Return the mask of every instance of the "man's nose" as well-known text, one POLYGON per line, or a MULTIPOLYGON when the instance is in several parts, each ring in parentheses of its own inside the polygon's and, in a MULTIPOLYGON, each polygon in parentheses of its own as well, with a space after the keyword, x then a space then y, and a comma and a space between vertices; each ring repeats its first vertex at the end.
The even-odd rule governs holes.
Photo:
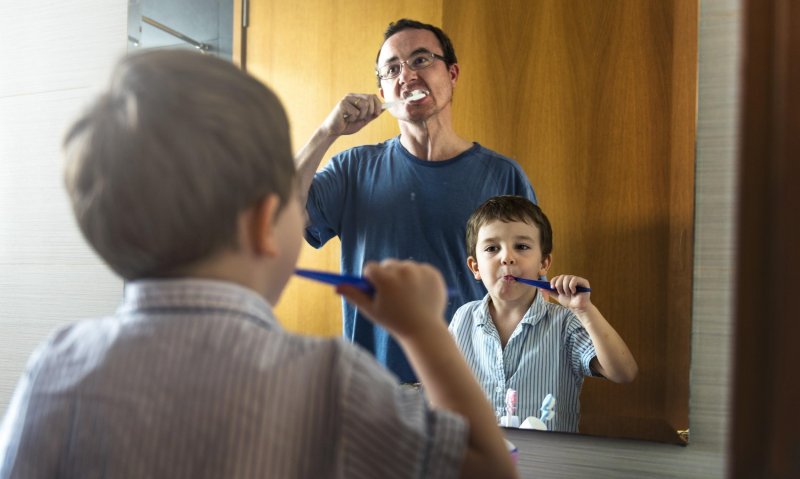
POLYGON ((402 66, 401 71, 399 75, 399 80, 401 84, 407 83, 412 80, 414 80, 418 78, 417 72, 408 67, 407 63, 403 63, 402 66))

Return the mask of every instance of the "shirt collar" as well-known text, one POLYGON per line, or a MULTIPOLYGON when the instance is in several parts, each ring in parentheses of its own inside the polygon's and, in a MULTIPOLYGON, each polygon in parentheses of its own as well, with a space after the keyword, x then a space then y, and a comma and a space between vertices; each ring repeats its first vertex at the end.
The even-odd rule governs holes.
POLYGON ((125 284, 123 301, 117 311, 118 314, 146 313, 155 311, 166 312, 173 310, 177 312, 184 312, 188 309, 224 311, 229 314, 240 315, 245 319, 259 323, 269 328, 281 328, 274 315, 271 306, 265 299, 254 291, 235 283, 216 280, 189 278, 180 279, 151 279, 134 281, 125 284))
MULTIPOLYGON (((546 302, 541 291, 537 291, 533 301, 520 322, 522 324, 526 324, 535 325, 546 317, 547 311, 546 302)), ((476 318, 475 322, 476 326, 486 326, 487 322, 492 323, 489 307, 490 295, 487 293, 481 301, 481 305, 476 311, 476 318)))

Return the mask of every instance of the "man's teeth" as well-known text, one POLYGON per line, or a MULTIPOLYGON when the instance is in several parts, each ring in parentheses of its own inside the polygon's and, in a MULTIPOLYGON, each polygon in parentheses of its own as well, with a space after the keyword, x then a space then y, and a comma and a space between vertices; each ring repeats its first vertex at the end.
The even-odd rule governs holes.
POLYGON ((424 98, 424 97, 429 95, 429 92, 427 90, 417 89, 416 90, 408 91, 403 92, 403 99, 408 99, 409 97, 416 96, 422 96, 418 99, 424 98))

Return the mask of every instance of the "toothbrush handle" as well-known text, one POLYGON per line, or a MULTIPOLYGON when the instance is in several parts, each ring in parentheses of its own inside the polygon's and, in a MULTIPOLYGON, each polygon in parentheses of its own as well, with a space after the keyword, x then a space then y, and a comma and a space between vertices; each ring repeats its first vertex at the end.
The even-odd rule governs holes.
MULTIPOLYGON (((382 103, 381 106, 381 110, 392 108, 392 107, 404 104, 406 102, 403 100, 394 100, 396 101, 391 101, 382 103)), ((343 115, 344 119, 348 119, 350 116, 350 114, 346 113, 343 115)))
POLYGON ((384 109, 393 108, 393 107, 401 105, 405 103, 405 101, 403 100, 396 100, 394 101, 390 101, 382 103, 381 108, 384 109))
MULTIPOLYGON (((550 285, 549 281, 538 280, 534 280, 523 278, 516 277, 516 281, 543 289, 551 291, 557 291, 550 285)), ((576 292, 579 293, 592 292, 591 288, 580 286, 576 286, 576 292)))

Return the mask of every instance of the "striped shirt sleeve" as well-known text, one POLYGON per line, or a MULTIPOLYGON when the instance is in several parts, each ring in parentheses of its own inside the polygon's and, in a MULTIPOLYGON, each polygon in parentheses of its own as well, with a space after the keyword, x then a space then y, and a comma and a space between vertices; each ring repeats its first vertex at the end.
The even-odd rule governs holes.
POLYGON ((448 411, 431 409, 421 391, 398 387, 397 380, 376 363, 372 357, 362 350, 345 345, 341 369, 344 392, 342 396, 342 452, 344 456, 344 477, 386 478, 431 477, 441 478, 458 477, 465 454, 467 425, 463 417, 448 411))

